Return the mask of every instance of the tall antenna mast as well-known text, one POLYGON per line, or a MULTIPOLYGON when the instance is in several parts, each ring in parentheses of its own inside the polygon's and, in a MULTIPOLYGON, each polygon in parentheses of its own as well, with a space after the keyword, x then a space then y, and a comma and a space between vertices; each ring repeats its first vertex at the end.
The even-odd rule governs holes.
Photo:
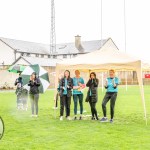
POLYGON ((56 53, 56 41, 55 26, 55 9, 54 0, 51 0, 51 24, 50 39, 50 54, 52 54, 56 53))

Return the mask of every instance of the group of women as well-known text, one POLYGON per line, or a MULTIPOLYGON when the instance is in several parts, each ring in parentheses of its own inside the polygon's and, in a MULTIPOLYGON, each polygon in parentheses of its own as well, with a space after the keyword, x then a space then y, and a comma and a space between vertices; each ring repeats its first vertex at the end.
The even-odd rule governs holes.
MULTIPOLYGON (((75 73, 75 77, 73 78, 70 77, 70 72, 71 71, 67 70, 64 72, 64 76, 59 80, 59 85, 58 90, 60 98, 60 118, 61 122, 63 120, 64 112, 64 108, 66 108, 66 118, 69 120, 71 120, 70 116, 70 112, 71 98, 73 95, 74 107, 74 120, 78 119, 77 118, 77 108, 78 102, 79 100, 80 108, 80 115, 79 120, 82 120, 83 108, 83 94, 82 90, 86 87, 88 87, 88 90, 86 98, 86 102, 89 102, 91 108, 91 112, 92 116, 91 119, 94 120, 99 120, 96 107, 96 104, 98 100, 98 87, 99 81, 96 76, 96 74, 95 72, 91 72, 90 75, 90 77, 87 83, 85 85, 84 80, 81 76, 80 78, 80 74, 79 70, 76 70, 75 73)), ((114 110, 115 104, 117 97, 119 81, 118 79, 115 75, 115 71, 113 70, 109 70, 109 77, 107 78, 105 83, 106 93, 102 102, 103 118, 100 119, 101 122, 106 122, 108 121, 106 111, 106 105, 109 100, 110 100, 110 110, 111 114, 110 123, 114 122, 113 121, 114 115, 114 110)))
MULTIPOLYGON (((71 99, 73 95, 74 107, 74 120, 77 120, 77 110, 78 102, 79 100, 80 110, 80 115, 79 120, 82 120, 83 108, 83 97, 84 99, 83 93, 83 89, 88 86, 88 90, 87 95, 85 99, 86 102, 89 102, 91 108, 92 120, 99 120, 96 107, 96 104, 98 100, 98 87, 99 81, 96 76, 96 72, 91 72, 90 75, 88 82, 85 85, 84 80, 80 75, 80 71, 78 70, 75 71, 75 77, 71 78, 70 75, 70 71, 66 70, 64 73, 64 76, 60 78, 59 83, 58 91, 60 98, 60 118, 61 122, 63 120, 64 112, 64 107, 66 111, 66 118, 71 121, 70 115, 70 111, 71 99)), ((107 78, 105 83, 106 93, 102 102, 103 118, 100 119, 101 122, 105 122, 108 121, 106 111, 106 105, 109 100, 110 100, 110 108, 111 116, 110 120, 111 124, 113 122, 114 114, 114 109, 117 96, 118 90, 119 81, 117 77, 115 77, 115 71, 113 70, 109 70, 109 77, 107 78)), ((32 117, 38 117, 38 109, 39 91, 40 81, 35 72, 34 71, 31 75, 28 86, 30 86, 29 96, 30 98, 31 103, 32 117)), ((23 80, 19 80, 20 78, 17 81, 16 85, 21 85, 23 80)))

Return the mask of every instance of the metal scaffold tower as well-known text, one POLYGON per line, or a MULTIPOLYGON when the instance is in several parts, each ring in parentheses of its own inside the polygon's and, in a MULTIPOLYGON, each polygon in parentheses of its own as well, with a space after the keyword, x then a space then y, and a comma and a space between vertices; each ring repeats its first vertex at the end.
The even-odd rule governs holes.
POLYGON ((50 53, 51 55, 56 53, 56 40, 55 25, 55 9, 54 0, 51 0, 51 24, 50 39, 50 53))

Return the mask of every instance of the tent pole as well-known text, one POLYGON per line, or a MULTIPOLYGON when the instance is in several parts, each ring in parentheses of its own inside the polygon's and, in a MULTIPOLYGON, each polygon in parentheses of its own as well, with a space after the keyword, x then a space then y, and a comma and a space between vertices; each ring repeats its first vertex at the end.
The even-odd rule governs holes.
MULTIPOLYGON (((146 107, 144 94, 142 95, 144 100, 143 102, 144 110, 144 115, 146 123, 147 126, 147 116, 146 107)), ((144 88, 142 83, 142 89, 144 93, 144 88)))
POLYGON ((102 85, 102 94, 104 90, 104 74, 103 71, 101 75, 102 85))
POLYGON ((90 78, 90 74, 91 70, 89 68, 89 76, 90 78))
MULTIPOLYGON (((141 68, 137 69, 137 73, 139 85, 141 94, 142 101, 144 112, 145 122, 146 120, 146 126, 147 124, 147 114, 145 101, 144 90, 143 82, 142 77, 142 66, 141 68)), ((141 61, 140 64, 141 66, 141 61)))
POLYGON ((57 90, 58 82, 59 70, 56 64, 56 69, 55 73, 56 71, 55 82, 55 86, 54 99, 54 117, 56 120, 56 107, 55 109, 56 104, 56 100, 57 90))
POLYGON ((127 76, 127 72, 125 72, 125 78, 126 82, 125 80, 126 84, 126 91, 128 91, 128 81, 127 76))

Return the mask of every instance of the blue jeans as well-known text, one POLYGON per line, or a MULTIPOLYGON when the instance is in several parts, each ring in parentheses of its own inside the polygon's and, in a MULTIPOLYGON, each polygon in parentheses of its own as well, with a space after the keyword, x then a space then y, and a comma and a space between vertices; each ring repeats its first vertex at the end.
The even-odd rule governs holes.
POLYGON ((83 112, 83 94, 75 94, 73 95, 74 105, 74 115, 77 115, 77 111, 78 99, 79 99, 80 110, 80 114, 84 113, 83 112))

